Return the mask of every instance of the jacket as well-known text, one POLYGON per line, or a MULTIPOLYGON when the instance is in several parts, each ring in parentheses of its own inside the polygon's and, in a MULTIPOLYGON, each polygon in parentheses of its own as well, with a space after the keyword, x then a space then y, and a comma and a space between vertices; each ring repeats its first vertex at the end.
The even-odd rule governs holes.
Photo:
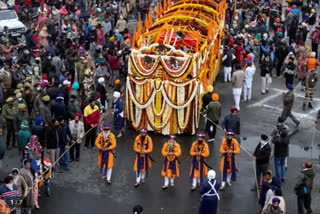
POLYGON ((278 157, 283 158, 288 156, 289 150, 289 138, 288 136, 284 137, 279 136, 275 136, 272 138, 272 142, 274 145, 274 157, 278 157))
POLYGON ((269 159, 271 152, 271 147, 268 143, 261 148, 262 145, 260 141, 256 148, 253 154, 256 158, 256 164, 259 165, 267 164, 269 163, 269 159))
MULTIPOLYGON (((79 121, 78 123, 77 132, 77 137, 76 139, 72 139, 78 142, 76 143, 81 143, 82 139, 83 138, 85 133, 84 129, 84 125, 83 122, 79 121)), ((72 136, 73 136, 75 121, 76 120, 71 120, 69 123, 69 128, 72 136)))
POLYGON ((50 123, 52 118, 51 113, 51 111, 49 107, 49 103, 48 105, 41 103, 40 106, 40 114, 43 118, 43 122, 44 124, 48 124, 50 123))
POLYGON ((58 101, 53 104, 51 108, 51 112, 53 113, 55 119, 56 118, 61 117, 61 115, 64 119, 68 119, 66 117, 67 112, 66 110, 66 106, 64 102, 62 101, 58 101))
POLYGON ((289 90, 289 91, 283 94, 283 108, 286 110, 291 111, 293 105, 294 99, 294 95, 293 90, 289 90))
POLYGON ((217 101, 218 102, 213 101, 211 102, 207 105, 207 106, 205 110, 206 115, 207 113, 207 118, 214 122, 215 121, 219 121, 219 119, 221 115, 221 104, 217 101))
POLYGON ((58 147, 60 137, 59 136, 61 133, 61 129, 58 128, 60 127, 51 127, 48 132, 47 139, 47 149, 57 149, 58 147))
POLYGON ((233 116, 232 114, 228 114, 230 115, 225 116, 224 120, 222 124, 222 127, 227 130, 230 129, 232 129, 235 133, 236 134, 240 135, 240 118, 236 115, 237 116, 233 116))
POLYGON ((19 150, 24 150, 26 145, 27 145, 31 136, 31 131, 30 133, 29 129, 21 129, 20 131, 19 129, 18 136, 18 146, 19 150))
POLYGON ((313 186, 313 182, 315 175, 313 168, 304 168, 300 173, 297 178, 297 181, 295 187, 296 194, 301 194, 305 193, 304 190, 305 186, 307 189, 307 193, 311 193, 313 186))
POLYGON ((96 124, 98 124, 100 120, 100 111, 98 107, 98 105, 95 105, 93 109, 90 104, 86 106, 84 110, 84 114, 85 124, 88 126, 96 124))
POLYGON ((42 146, 44 145, 44 127, 42 125, 38 125, 34 124, 31 127, 31 131, 32 135, 37 135, 42 146))
POLYGON ((269 204, 265 212, 267 214, 283 214, 283 212, 281 208, 279 207, 276 209, 273 208, 272 204, 269 204))
POLYGON ((270 74, 271 76, 272 66, 272 62, 270 61, 262 60, 261 64, 260 65, 261 71, 260 75, 263 77, 267 76, 266 75, 266 74, 270 74))
POLYGON ((15 106, 14 105, 10 106, 7 104, 6 103, 3 107, 3 109, 2 114, 6 121, 7 122, 13 122, 14 118, 15 113, 16 115, 17 110, 15 106))
POLYGON ((238 70, 234 72, 232 76, 232 87, 235 88, 242 88, 243 86, 244 78, 245 74, 242 70, 238 70))
POLYGON ((30 118, 28 112, 26 111, 23 112, 19 111, 14 115, 14 126, 16 130, 20 130, 20 128, 22 121, 26 120, 26 121, 30 122, 30 118))
POLYGON ((11 209, 13 209, 16 205, 16 204, 21 197, 18 192, 17 187, 14 183, 13 185, 13 189, 11 190, 3 184, 3 185, 0 186, 0 199, 5 201, 10 208, 11 209))

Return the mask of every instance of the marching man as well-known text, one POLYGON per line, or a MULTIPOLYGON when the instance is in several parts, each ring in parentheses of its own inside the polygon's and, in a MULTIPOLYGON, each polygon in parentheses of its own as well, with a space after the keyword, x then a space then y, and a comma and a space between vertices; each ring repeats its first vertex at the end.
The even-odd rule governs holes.
POLYGON ((191 190, 193 191, 196 189, 197 183, 199 186, 201 182, 202 183, 203 176, 206 176, 208 171, 207 166, 205 160, 205 158, 209 156, 209 149, 208 145, 205 141, 204 139, 205 135, 203 132, 200 132, 196 135, 198 136, 198 140, 194 142, 193 142, 192 146, 190 150, 190 155, 193 156, 191 165, 190 176, 192 180, 192 186, 191 190))
POLYGON ((239 154, 240 150, 238 142, 235 138, 233 138, 234 134, 233 130, 229 129, 226 133, 226 137, 222 142, 220 148, 220 152, 222 155, 220 163, 220 169, 222 177, 222 185, 219 190, 223 190, 225 186, 225 182, 227 181, 228 185, 231 186, 231 178, 233 182, 234 181, 236 180, 236 171, 237 167, 235 159, 235 154, 239 154))
POLYGON ((134 170, 136 173, 136 184, 133 186, 137 187, 141 184, 139 183, 144 183, 144 178, 145 180, 146 175, 148 175, 148 171, 151 167, 151 159, 149 155, 149 153, 151 153, 153 149, 153 143, 151 137, 147 135, 147 130, 144 126, 140 131, 140 133, 136 138, 134 143, 134 147, 133 149, 136 153, 135 161, 134 166, 134 170))
POLYGON ((165 158, 164 160, 161 174, 164 176, 164 186, 161 188, 164 190, 168 188, 169 182, 169 178, 170 180, 170 184, 173 188, 174 184, 174 181, 175 177, 179 177, 180 174, 179 169, 179 163, 178 158, 181 154, 181 149, 179 144, 175 141, 176 137, 176 135, 172 134, 170 136, 170 140, 164 144, 162 150, 162 154, 165 158))
POLYGON ((115 149, 116 145, 116 139, 114 134, 110 132, 111 126, 107 124, 103 126, 103 131, 99 133, 96 139, 95 144, 95 145, 98 149, 98 166, 100 166, 103 181, 105 178, 107 183, 107 184, 111 184, 111 177, 114 160, 114 154, 113 149, 115 149))

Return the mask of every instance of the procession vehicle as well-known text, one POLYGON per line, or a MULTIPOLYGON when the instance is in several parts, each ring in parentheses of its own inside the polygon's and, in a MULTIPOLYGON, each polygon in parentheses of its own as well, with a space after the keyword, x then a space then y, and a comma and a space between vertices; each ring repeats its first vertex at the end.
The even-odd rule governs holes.
POLYGON ((128 73, 126 84, 125 118, 129 127, 138 130, 145 127, 150 131, 167 135, 173 133, 178 134, 183 133, 194 134, 198 128, 202 103, 202 97, 208 85, 212 85, 220 68, 221 56, 221 43, 224 35, 225 21, 226 0, 181 0, 174 3, 169 0, 157 3, 156 7, 151 7, 150 12, 144 17, 144 24, 139 20, 138 25, 133 34, 132 49, 129 59, 128 73))

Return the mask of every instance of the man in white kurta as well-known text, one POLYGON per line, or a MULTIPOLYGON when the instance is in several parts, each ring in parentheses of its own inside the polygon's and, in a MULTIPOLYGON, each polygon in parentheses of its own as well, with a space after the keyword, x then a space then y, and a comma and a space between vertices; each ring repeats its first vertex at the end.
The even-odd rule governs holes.
POLYGON ((248 61, 247 64, 247 68, 245 70, 245 75, 243 87, 243 97, 244 101, 250 101, 251 99, 252 91, 252 87, 253 77, 256 71, 256 69, 254 65, 253 66, 252 61, 248 61))

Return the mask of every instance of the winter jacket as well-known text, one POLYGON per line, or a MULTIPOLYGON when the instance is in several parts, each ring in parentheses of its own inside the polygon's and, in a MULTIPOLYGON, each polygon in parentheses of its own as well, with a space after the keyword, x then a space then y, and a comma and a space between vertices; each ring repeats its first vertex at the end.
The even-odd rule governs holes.
POLYGON ((218 102, 213 101, 211 102, 207 105, 207 106, 205 110, 206 115, 207 113, 207 118, 211 120, 212 121, 219 121, 220 115, 221 117, 221 104, 217 101, 218 102))
POLYGON ((272 67, 272 63, 269 59, 269 61, 263 60, 262 59, 260 67, 261 69, 261 76, 264 77, 267 75, 265 74, 270 74, 271 76, 272 67))
POLYGON ((66 106, 64 102, 62 101, 58 101, 53 104, 51 108, 51 109, 52 114, 53 112, 54 118, 64 117, 62 118, 67 119, 66 116, 67 112, 66 110, 66 106))
POLYGON ((54 126, 55 127, 51 127, 48 132, 47 139, 47 149, 57 149, 58 147, 60 137, 61 139, 61 135, 62 129, 60 127, 56 127, 54 126))
POLYGON ((231 115, 233 114, 228 114, 230 115, 225 116, 224 120, 222 124, 223 129, 227 129, 225 130, 231 129, 233 130, 235 134, 239 134, 240 136, 240 119, 237 115, 235 116, 231 115))
POLYGON ((7 122, 13 122, 14 118, 15 113, 16 115, 17 109, 14 105, 10 106, 7 104, 6 103, 3 107, 2 114, 4 118, 6 121, 7 122))
POLYGON ((74 114, 76 113, 80 113, 81 111, 80 103, 76 100, 75 100, 71 102, 71 101, 70 99, 68 106, 68 111, 69 117, 70 119, 74 119, 74 114))
POLYGON ((30 122, 30 117, 27 111, 21 112, 23 111, 18 111, 14 116, 14 126, 16 130, 19 130, 21 125, 22 121, 26 120, 26 121, 30 122))
POLYGON ((29 129, 21 129, 20 131, 19 129, 18 136, 18 146, 19 150, 24 150, 29 141, 30 137, 31 137, 31 133, 29 129))
POLYGON ((313 168, 306 168, 302 170, 298 176, 297 181, 295 187, 296 194, 301 194, 306 193, 310 194, 312 190, 313 186, 313 182, 315 175, 313 168), (305 188, 306 186, 306 190, 305 188))
POLYGON ((16 206, 16 203, 20 200, 21 196, 18 192, 17 189, 17 187, 14 183, 13 185, 13 189, 11 190, 4 184, 0 186, 0 199, 5 201, 11 210, 12 209, 16 206))
POLYGON ((283 137, 279 136, 274 136, 272 140, 272 142, 274 145, 274 157, 277 158, 283 158, 288 156, 289 150, 289 137, 287 136, 283 137))
POLYGON ((283 212, 281 208, 279 207, 276 209, 273 208, 272 204, 269 204, 265 212, 267 214, 283 214, 283 212))
POLYGON ((49 103, 48 105, 41 103, 40 106, 40 114, 43 118, 43 123, 45 124, 49 124, 51 122, 52 116, 51 111, 49 107, 49 103))
POLYGON ((39 125, 33 124, 31 128, 31 132, 33 136, 34 135, 38 136, 40 144, 43 146, 44 142, 44 127, 41 125, 39 125))
MULTIPOLYGON (((78 142, 76 143, 81 143, 84 136, 85 131, 84 130, 84 126, 83 122, 79 121, 78 120, 77 133, 77 137, 74 139, 72 139, 78 142)), ((71 120, 69 123, 69 127, 71 135, 73 135, 75 124, 75 120, 71 120)))
POLYGON ((253 154, 256 158, 256 164, 259 165, 267 164, 269 163, 269 159, 271 152, 271 147, 268 143, 261 148, 262 145, 260 141, 256 148, 253 154))
POLYGON ((288 111, 291 111, 294 101, 294 95, 293 90, 289 90, 289 91, 283 94, 283 108, 288 111))

